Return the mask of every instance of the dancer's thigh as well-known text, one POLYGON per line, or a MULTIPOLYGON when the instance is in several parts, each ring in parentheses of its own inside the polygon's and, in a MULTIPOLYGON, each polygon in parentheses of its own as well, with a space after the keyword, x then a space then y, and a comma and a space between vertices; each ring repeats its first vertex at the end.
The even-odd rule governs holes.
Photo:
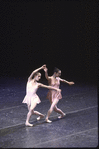
POLYGON ((32 110, 36 107, 37 103, 34 101, 32 101, 31 104, 30 109, 32 110))
POLYGON ((59 100, 60 99, 54 99, 54 100, 51 105, 51 108, 54 108, 57 104, 59 100))

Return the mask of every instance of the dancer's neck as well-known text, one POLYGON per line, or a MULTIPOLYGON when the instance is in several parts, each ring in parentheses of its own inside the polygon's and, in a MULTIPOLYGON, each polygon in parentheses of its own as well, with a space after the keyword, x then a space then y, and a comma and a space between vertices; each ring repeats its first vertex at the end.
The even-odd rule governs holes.
POLYGON ((53 74, 53 77, 56 78, 56 76, 57 75, 53 74))

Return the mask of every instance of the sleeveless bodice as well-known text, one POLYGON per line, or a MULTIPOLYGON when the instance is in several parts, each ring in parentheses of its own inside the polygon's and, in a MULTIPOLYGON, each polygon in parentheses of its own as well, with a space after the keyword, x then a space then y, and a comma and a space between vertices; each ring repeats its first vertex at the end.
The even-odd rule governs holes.
POLYGON ((36 93, 38 89, 38 83, 34 84, 33 85, 32 81, 28 82, 27 81, 26 91, 26 95, 23 100, 22 103, 25 103, 29 105, 30 107, 33 102, 34 102, 38 103, 37 104, 41 102, 37 94, 36 93))
POLYGON ((27 85, 26 90, 26 94, 35 95, 38 89, 38 84, 33 85, 32 82, 28 82, 27 85))
POLYGON ((52 83, 51 81, 50 85, 54 87, 59 88, 60 84, 60 82, 59 77, 56 77, 56 79, 55 83, 52 83))
MULTIPOLYGON (((51 103, 56 99, 61 99, 62 97, 61 93, 55 90, 49 90, 47 95, 47 99, 49 99, 51 103)), ((58 77, 56 77, 56 79, 55 83, 52 83, 52 79, 49 84, 49 85, 55 87, 55 88, 59 88, 60 84, 60 78, 58 77)))

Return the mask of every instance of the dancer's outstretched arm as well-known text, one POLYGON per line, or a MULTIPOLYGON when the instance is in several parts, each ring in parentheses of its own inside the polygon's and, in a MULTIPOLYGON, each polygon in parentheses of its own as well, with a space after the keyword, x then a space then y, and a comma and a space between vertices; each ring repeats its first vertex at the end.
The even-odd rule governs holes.
POLYGON ((28 81, 30 81, 35 73, 42 69, 43 69, 47 66, 45 65, 44 65, 39 68, 33 71, 29 77, 28 76, 28 81))
POLYGON ((38 87, 41 87, 49 89, 53 89, 57 91, 61 92, 61 89, 60 89, 50 86, 45 85, 41 83, 39 83, 38 87))
POLYGON ((76 84, 72 81, 70 81, 70 82, 66 80, 60 78, 60 82, 61 81, 70 85, 76 84))

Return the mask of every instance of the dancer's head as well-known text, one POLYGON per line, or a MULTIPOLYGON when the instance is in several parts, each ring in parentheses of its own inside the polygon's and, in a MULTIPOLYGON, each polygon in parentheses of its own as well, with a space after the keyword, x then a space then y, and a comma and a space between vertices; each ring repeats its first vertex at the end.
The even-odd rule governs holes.
POLYGON ((34 75, 34 79, 37 81, 39 81, 41 78, 41 73, 40 72, 36 72, 34 75))
POLYGON ((54 70, 54 75, 57 77, 61 76, 61 70, 55 67, 54 70))

